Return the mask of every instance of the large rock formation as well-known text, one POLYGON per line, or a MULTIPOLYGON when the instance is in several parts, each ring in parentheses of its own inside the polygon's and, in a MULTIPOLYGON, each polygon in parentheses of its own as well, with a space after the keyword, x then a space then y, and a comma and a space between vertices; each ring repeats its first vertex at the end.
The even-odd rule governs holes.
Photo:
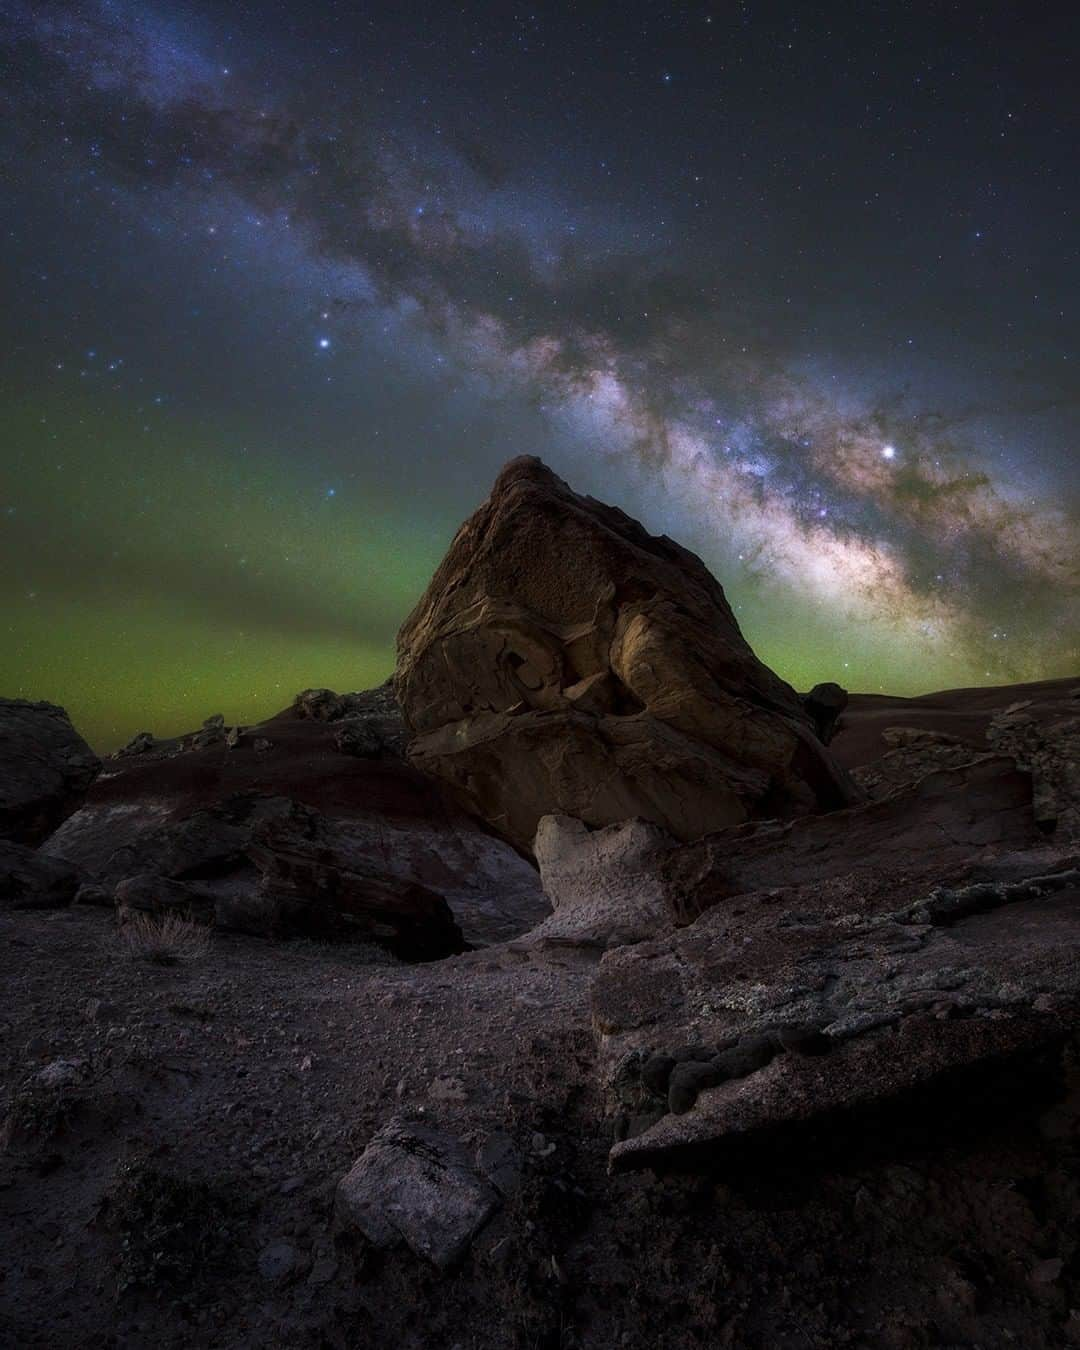
POLYGON ((65 710, 49 703, 0 698, 0 836, 29 846, 39 843, 78 805, 99 772, 100 761, 74 729, 65 710))
POLYGON ((503 841, 452 805, 442 789, 403 762, 404 730, 390 690, 385 686, 359 695, 307 690, 288 711, 235 737, 153 739, 141 752, 113 762, 84 803, 43 845, 43 853, 77 867, 88 885, 81 898, 133 908, 187 908, 224 927, 282 937, 304 933, 381 940, 404 958, 443 956, 461 950, 462 940, 478 946, 520 935, 549 913, 536 870, 503 841))
POLYGON ((530 848, 541 815, 561 812, 596 827, 642 816, 684 840, 758 816, 797 816, 849 803, 858 793, 823 747, 796 693, 758 660, 744 639, 720 586, 697 557, 666 537, 653 537, 621 511, 575 493, 537 459, 522 457, 503 468, 489 498, 461 528, 398 640, 397 694, 414 739, 409 752, 415 766, 451 785, 460 801, 521 847, 530 848))

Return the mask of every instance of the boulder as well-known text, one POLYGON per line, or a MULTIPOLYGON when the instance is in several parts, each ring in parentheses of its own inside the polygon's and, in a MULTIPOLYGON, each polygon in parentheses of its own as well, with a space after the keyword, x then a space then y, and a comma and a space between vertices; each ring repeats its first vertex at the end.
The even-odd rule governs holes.
POLYGON ((153 733, 146 731, 139 731, 126 744, 115 751, 112 757, 119 759, 144 754, 152 750, 157 743, 153 733))
POLYGON ((824 682, 816 685, 806 694, 802 696, 803 707, 813 721, 816 733, 823 744, 829 744, 835 733, 839 717, 848 704, 849 698, 848 692, 836 682, 824 682))
POLYGON ((0 699, 0 837, 32 846, 40 842, 78 806, 100 770, 100 761, 76 731, 63 708, 44 702, 0 699))
POLYGON ((213 714, 205 720, 201 729, 192 736, 187 744, 188 749, 200 750, 227 743, 228 737, 228 732, 225 726, 223 714, 213 714))
POLYGON ((376 1248, 389 1248, 403 1240, 414 1253, 445 1271, 462 1258, 474 1236, 498 1207, 499 1197, 493 1186, 478 1173, 466 1149, 456 1138, 429 1126, 395 1119, 382 1128, 373 1138, 348 1174, 339 1183, 336 1195, 336 1215, 341 1225, 358 1229, 376 1248))
POLYGON ((541 819, 534 846, 545 892, 552 904, 553 914, 524 939, 534 945, 604 949, 652 937, 671 923, 661 876, 661 861, 665 853, 675 847, 675 841, 657 826, 639 819, 590 831, 582 822, 563 816, 547 816, 541 819))
POLYGON ((387 872, 371 855, 352 855, 353 868, 333 848, 335 824, 311 809, 294 803, 287 814, 266 820, 254 833, 247 851, 262 874, 257 893, 245 890, 222 899, 218 907, 218 922, 226 926, 278 936, 308 936, 378 942, 405 960, 438 959, 465 951, 465 940, 444 897, 431 889, 387 872))
POLYGON ((215 921, 216 897, 210 889, 193 884, 168 879, 157 874, 143 873, 123 879, 115 888, 114 899, 121 919, 127 911, 136 910, 156 914, 174 913, 194 921, 211 924, 215 921))
POLYGON ((741 633, 720 586, 697 557, 665 537, 653 537, 623 512, 575 493, 537 459, 521 458, 503 468, 489 498, 460 529, 419 604, 399 632, 395 689, 411 734, 410 762, 449 785, 459 801, 524 850, 531 846, 541 816, 563 813, 598 827, 641 816, 684 840, 759 816, 795 816, 834 808, 858 799, 857 790, 823 747, 797 694, 757 659, 741 633))
POLYGON ((48 909, 62 907, 72 903, 79 887, 80 877, 75 869, 61 860, 49 857, 24 846, 0 839, 0 908, 23 909, 48 909))

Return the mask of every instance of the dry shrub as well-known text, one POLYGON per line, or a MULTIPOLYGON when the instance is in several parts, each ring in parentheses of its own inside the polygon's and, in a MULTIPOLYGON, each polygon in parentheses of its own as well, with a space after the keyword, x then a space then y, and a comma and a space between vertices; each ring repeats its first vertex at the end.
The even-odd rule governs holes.
POLYGON ((208 954, 211 942, 211 934, 209 928, 185 915, 173 912, 160 915, 139 911, 127 911, 120 933, 123 941, 133 959, 142 960, 161 965, 171 965, 199 960, 208 954))

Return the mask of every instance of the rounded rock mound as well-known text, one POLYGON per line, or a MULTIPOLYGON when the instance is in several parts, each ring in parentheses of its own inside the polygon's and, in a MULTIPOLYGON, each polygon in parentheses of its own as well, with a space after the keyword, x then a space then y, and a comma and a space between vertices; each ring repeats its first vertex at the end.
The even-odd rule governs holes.
POLYGON ((698 557, 666 537, 654 537, 622 511, 576 493, 537 458, 518 458, 504 466, 487 501, 462 525, 424 595, 399 632, 395 688, 412 738, 409 757, 418 768, 450 785, 462 804, 523 849, 530 848, 540 817, 553 813, 573 816, 594 827, 641 816, 684 840, 755 817, 801 815, 850 803, 859 794, 821 743, 796 692, 759 661, 742 635, 721 587, 698 557))

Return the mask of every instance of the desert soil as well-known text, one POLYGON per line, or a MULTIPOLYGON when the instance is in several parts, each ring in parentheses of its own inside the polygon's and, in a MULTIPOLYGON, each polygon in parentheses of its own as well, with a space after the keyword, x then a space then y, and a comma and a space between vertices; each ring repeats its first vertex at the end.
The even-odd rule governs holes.
POLYGON ((992 1087, 981 1109, 909 1111, 902 1120, 836 1127, 829 1138, 772 1146, 765 1163, 718 1175, 606 1175, 611 1128, 595 1095, 587 998, 594 956, 536 952, 512 943, 429 965, 396 965, 373 949, 272 942, 215 932, 205 950, 167 966, 128 950, 109 912, 78 907, 51 913, 0 913, 0 1117, 8 1121, 0 1171, 0 1344, 6 1347, 461 1347, 606 1347, 1061 1346, 1080 1343, 1080 1096, 1073 1052, 992 1087), (456 1267, 444 1275, 403 1247, 377 1253, 334 1217, 334 1189, 381 1125, 396 1115, 428 1120, 477 1149, 491 1136, 509 1135, 519 1156, 520 1181, 456 1267))

